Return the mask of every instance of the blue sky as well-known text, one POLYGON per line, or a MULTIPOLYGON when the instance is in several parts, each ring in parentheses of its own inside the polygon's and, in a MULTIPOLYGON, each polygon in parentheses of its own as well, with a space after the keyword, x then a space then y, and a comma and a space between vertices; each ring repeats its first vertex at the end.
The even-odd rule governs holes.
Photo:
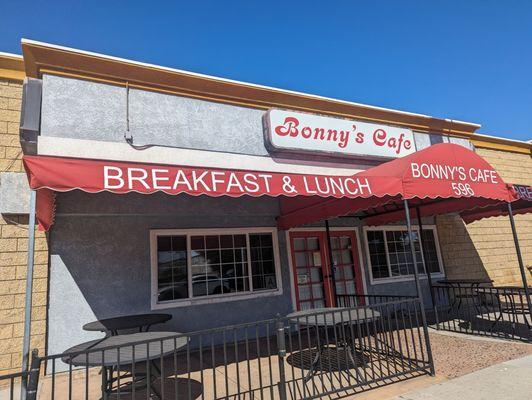
POLYGON ((479 123, 483 126, 478 132, 522 140, 532 139, 532 1, 379 1, 244 1, 85 1, 22 1, 0 0, 0 51, 20 53, 20 41, 22 37, 203 73, 374 105, 479 123))

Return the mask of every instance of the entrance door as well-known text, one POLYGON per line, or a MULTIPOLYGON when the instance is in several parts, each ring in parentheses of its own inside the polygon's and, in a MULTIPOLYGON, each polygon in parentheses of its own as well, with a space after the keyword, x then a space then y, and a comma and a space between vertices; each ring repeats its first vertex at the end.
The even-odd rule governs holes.
POLYGON ((329 258, 328 254, 329 250, 325 231, 290 232, 292 262, 296 294, 297 309, 301 310, 325 307, 331 307, 336 305, 335 294, 350 294, 363 293, 362 279, 358 262, 358 256, 355 233, 351 231, 331 231, 331 240, 335 280, 330 275, 329 258))

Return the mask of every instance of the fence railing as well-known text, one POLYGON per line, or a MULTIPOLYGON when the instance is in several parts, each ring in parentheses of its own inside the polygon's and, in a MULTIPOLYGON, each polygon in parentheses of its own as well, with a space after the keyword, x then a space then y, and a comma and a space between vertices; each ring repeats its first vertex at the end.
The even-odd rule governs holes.
POLYGON ((524 288, 514 287, 492 287, 477 285, 455 285, 439 284, 433 286, 435 302, 436 324, 438 329, 485 336, 531 342, 532 338, 531 326, 532 322, 524 288))
POLYGON ((35 393, 27 400, 90 399, 122 397, 143 399, 155 396, 161 399, 313 399, 337 393, 352 394, 399 380, 430 373, 433 367, 421 318, 421 305, 417 298, 372 302, 367 297, 360 306, 309 313, 299 317, 285 317, 185 334, 177 334, 146 341, 42 357, 34 354, 32 362, 47 371, 39 381, 38 398, 35 393))
POLYGON ((21 371, 4 375, 0 375, 0 400, 7 400, 34 399, 36 398, 38 381, 40 372, 40 359, 37 350, 34 350, 32 354, 32 361, 28 372, 21 371))
POLYGON ((15 373, 0 375, 0 400, 16 400, 20 399, 21 393, 22 382, 26 375, 26 374, 19 372, 15 373))

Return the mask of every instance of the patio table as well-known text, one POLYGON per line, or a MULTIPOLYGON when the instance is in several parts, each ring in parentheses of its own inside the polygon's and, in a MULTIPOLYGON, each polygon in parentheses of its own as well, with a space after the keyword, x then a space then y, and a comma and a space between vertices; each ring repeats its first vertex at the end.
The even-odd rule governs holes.
POLYGON ((162 323, 169 321, 173 317, 169 314, 154 313, 150 314, 141 314, 121 316, 94 321, 83 325, 83 329, 87 331, 100 331, 112 336, 117 335, 120 330, 135 329, 139 329, 139 332, 148 331, 152 325, 162 323))
MULTIPOLYGON (((154 379, 160 377, 160 370, 155 361, 159 359, 161 360, 166 356, 174 353, 188 344, 188 338, 176 332, 141 332, 137 333, 111 336, 78 344, 66 350, 62 361, 77 367, 102 367, 102 396, 104 400, 113 392, 113 383, 129 376, 120 376, 120 370, 133 367, 138 363, 145 362, 148 369, 147 374, 135 374, 136 380, 130 383, 133 390, 142 383, 142 387, 147 387, 148 392, 161 399, 160 394, 152 383, 154 379), (116 370, 119 377, 113 377, 116 370)), ((124 395, 129 390, 120 390, 124 395)), ((114 391, 119 391, 118 386, 114 391)))
POLYGON ((479 298, 478 296, 478 290, 481 284, 490 284, 494 281, 490 279, 444 279, 437 281, 437 283, 449 285, 454 291, 452 292, 457 291, 450 306, 452 308, 454 308, 457 302, 456 310, 459 310, 462 304, 462 299, 472 299, 475 308, 480 314, 479 304, 474 301, 479 298), (465 293, 461 293, 464 292, 460 289, 464 289, 465 293), (467 293, 468 288, 471 292, 467 293))
MULTIPOLYGON (((498 315, 492 325, 491 331, 503 317, 504 313, 510 314, 513 324, 518 325, 518 316, 522 315, 525 323, 529 330, 531 328, 531 324, 528 320, 530 311, 529 311, 525 293, 520 293, 520 290, 523 290, 524 286, 495 286, 497 287, 483 288, 482 291, 487 292, 496 297, 498 304, 498 315), (516 296, 520 300, 516 302, 516 296)), ((527 288, 532 292, 532 286, 527 288)))
MULTIPOLYGON (((306 382, 315 374, 316 367, 319 363, 328 344, 326 338, 326 330, 347 325, 355 325, 374 320, 380 317, 380 313, 368 307, 352 308, 346 308, 333 307, 329 308, 321 308, 298 311, 287 315, 287 317, 291 323, 312 328, 316 328, 318 335, 323 340, 319 340, 316 354, 303 381, 306 382)), ((353 346, 346 335, 339 340, 336 345, 340 344, 347 349, 347 355, 350 362, 357 366, 355 359, 357 355, 361 355, 353 346)), ((340 332, 345 332, 341 328, 340 332)))

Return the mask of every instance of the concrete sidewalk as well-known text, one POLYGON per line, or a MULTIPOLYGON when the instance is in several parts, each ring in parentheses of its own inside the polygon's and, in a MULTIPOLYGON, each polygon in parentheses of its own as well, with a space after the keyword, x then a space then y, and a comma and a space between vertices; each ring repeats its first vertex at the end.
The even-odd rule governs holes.
POLYGON ((493 400, 497 399, 512 400, 532 400, 532 356, 527 356, 522 358, 505 362, 450 380, 446 381, 421 389, 417 390, 395 397, 394 400, 444 400, 457 399, 480 400, 493 400))

